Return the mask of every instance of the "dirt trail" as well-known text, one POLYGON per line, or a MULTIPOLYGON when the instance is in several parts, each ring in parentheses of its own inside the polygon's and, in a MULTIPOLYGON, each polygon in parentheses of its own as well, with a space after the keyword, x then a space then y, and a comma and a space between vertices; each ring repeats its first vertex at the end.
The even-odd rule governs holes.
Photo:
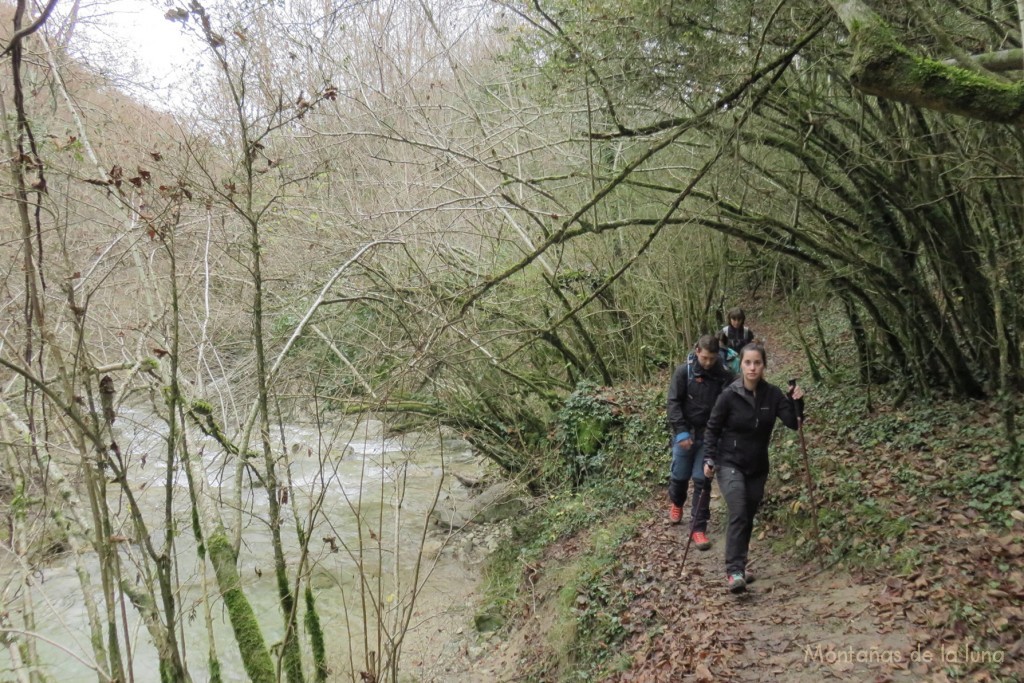
MULTIPOLYGON (((619 652, 632 659, 629 669, 606 680, 640 683, 695 681, 782 681, 798 683, 829 681, 944 681, 940 651, 931 652, 930 666, 921 661, 931 651, 917 643, 928 643, 931 635, 918 629, 902 610, 892 610, 887 583, 860 582, 845 574, 802 565, 769 554, 769 538, 752 540, 750 569, 758 577, 747 592, 738 596, 728 593, 724 579, 724 505, 716 493, 709 536, 715 545, 705 553, 691 547, 685 569, 679 570, 685 547, 687 525, 668 525, 660 495, 647 503, 650 521, 620 549, 622 568, 615 580, 633 601, 619 617, 630 635, 619 652)), ((550 647, 559 634, 550 632, 555 598, 560 587, 554 561, 536 584, 535 605, 518 625, 483 650, 466 657, 468 639, 462 647, 463 655, 447 663, 446 671, 433 680, 463 683, 527 681, 524 670, 534 671, 529 680, 559 680, 559 674, 538 675, 538 663, 551 655, 550 647)))
POLYGON ((656 636, 640 629, 626 646, 634 655, 633 667, 613 680, 623 681, 764 681, 815 682, 827 680, 854 681, 919 681, 935 668, 916 661, 917 637, 924 643, 928 639, 902 616, 894 617, 884 597, 889 589, 885 584, 860 583, 841 573, 790 564, 786 559, 769 555, 769 539, 752 540, 750 570, 757 578, 745 594, 733 595, 725 589, 722 524, 725 505, 715 504, 709 537, 715 545, 704 553, 691 547, 686 566, 681 570, 687 527, 664 524, 662 506, 652 500, 652 523, 631 540, 624 551, 636 562, 632 575, 644 577, 631 609, 637 616, 657 613, 660 620, 676 626, 656 636))

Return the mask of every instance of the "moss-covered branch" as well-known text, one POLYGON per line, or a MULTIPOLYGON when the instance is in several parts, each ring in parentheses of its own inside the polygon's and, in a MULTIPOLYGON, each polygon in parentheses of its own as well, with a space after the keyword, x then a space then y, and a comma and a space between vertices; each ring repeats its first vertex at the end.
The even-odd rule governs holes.
POLYGON ((885 21, 861 0, 833 0, 829 3, 849 31, 856 54, 849 70, 849 77, 854 86, 864 93, 940 112, 958 115, 980 120, 1024 126, 1024 84, 1007 82, 997 76, 978 73, 950 63, 913 54, 897 37, 885 21))
POLYGON ((252 607, 241 588, 241 582, 238 574, 235 554, 231 544, 223 533, 216 533, 209 538, 207 545, 210 560, 215 572, 220 592, 226 606, 245 669, 251 680, 257 683, 272 683, 276 680, 274 665, 252 607))
MULTIPOLYGON (((240 447, 230 440, 217 423, 213 415, 213 408, 207 401, 195 400, 188 408, 187 413, 197 427, 207 436, 214 438, 230 455, 240 455, 240 447)), ((245 457, 250 458, 257 457, 256 453, 250 450, 246 452, 245 457)))

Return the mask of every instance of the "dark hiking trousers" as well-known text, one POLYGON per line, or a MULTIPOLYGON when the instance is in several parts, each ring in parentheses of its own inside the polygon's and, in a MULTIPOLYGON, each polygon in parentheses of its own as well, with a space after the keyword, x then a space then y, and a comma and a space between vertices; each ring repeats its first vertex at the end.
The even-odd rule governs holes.
POLYGON ((716 473, 719 483, 719 487, 728 509, 728 516, 725 554, 727 575, 743 574, 746 568, 749 545, 753 527, 754 517, 763 498, 768 473, 748 476, 735 468, 726 466, 719 469, 716 473))

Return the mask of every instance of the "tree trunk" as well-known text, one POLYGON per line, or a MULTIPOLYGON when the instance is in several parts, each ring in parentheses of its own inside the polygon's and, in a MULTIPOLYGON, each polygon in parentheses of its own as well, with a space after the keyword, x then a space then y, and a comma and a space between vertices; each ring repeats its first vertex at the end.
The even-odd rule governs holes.
POLYGON ((275 683, 275 669, 269 652, 267 648, 258 622, 250 604, 241 588, 241 581, 237 569, 235 552, 222 529, 210 536, 206 546, 210 560, 216 574, 221 595, 225 603, 246 672, 254 683, 275 683))

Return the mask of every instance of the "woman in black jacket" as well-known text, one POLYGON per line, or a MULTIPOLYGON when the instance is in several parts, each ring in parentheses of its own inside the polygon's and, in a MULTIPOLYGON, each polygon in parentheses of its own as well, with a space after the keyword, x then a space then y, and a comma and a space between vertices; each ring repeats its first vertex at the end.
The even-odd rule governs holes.
POLYGON ((740 377, 722 391, 712 411, 706 427, 704 467, 706 477, 710 478, 718 471, 719 486, 728 508, 728 523, 726 535, 726 568, 728 587, 734 594, 743 591, 749 581, 745 570, 754 517, 763 496, 769 469, 768 446, 777 419, 793 430, 799 427, 794 401, 804 396, 801 388, 795 386, 789 396, 763 378, 767 360, 764 346, 749 344, 740 351, 740 377))

